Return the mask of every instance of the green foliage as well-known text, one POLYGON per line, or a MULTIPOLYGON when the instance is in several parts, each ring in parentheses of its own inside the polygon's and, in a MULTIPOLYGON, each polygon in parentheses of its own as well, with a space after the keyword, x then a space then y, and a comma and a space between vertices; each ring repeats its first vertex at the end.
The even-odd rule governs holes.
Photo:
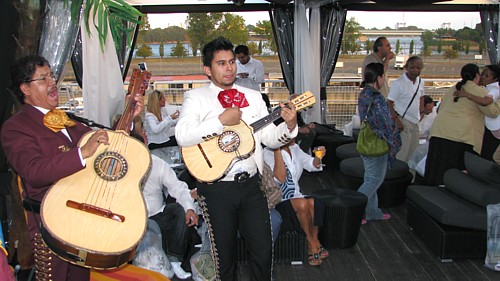
POLYGON ((454 59, 456 59, 458 56, 458 51, 452 48, 447 48, 444 52, 443 57, 444 55, 444 58, 449 60, 454 59))
POLYGON ((178 40, 176 45, 172 50, 170 54, 173 57, 186 57, 188 53, 186 49, 184 47, 180 41, 179 42, 178 40))
POLYGON ((223 13, 189 13, 187 19, 188 28, 187 29, 187 34, 191 42, 191 45, 193 56, 197 56, 197 51, 201 49, 204 45, 213 39, 217 36, 216 29, 222 19, 223 13))
POLYGON ((370 53, 373 48, 373 42, 368 39, 367 40, 365 46, 365 51, 368 53, 370 53))
POLYGON ((398 39, 396 43, 395 51, 397 55, 400 51, 400 40, 398 39))
POLYGON ((260 56, 263 52, 263 45, 262 40, 260 40, 258 46, 258 53, 260 56))
POLYGON ((470 42, 468 39, 466 42, 465 50, 465 54, 468 55, 470 50, 470 42))
POLYGON ((259 52, 259 48, 257 44, 254 42, 249 42, 247 45, 247 46, 249 49, 250 54, 255 55, 261 54, 259 52))
POLYGON ((276 42, 275 41, 271 22, 268 20, 262 20, 264 21, 259 21, 256 23, 255 30, 254 30, 256 34, 261 35, 267 40, 267 43, 263 44, 271 50, 276 54, 277 50, 276 42))
POLYGON ((236 46, 239 45, 246 45, 248 40, 248 31, 245 25, 245 21, 242 16, 230 13, 225 13, 222 20, 219 25, 216 31, 217 35, 223 36, 230 41, 236 46))
POLYGON ((414 46, 415 44, 413 39, 410 41, 409 52, 410 55, 414 53, 414 46))
POLYGON ((139 48, 136 53, 137 56, 140 57, 144 58, 144 59, 153 55, 151 47, 145 43, 143 43, 139 48))
POLYGON ((427 57, 431 55, 431 49, 429 45, 427 48, 422 48, 422 50, 421 54, 423 57, 427 57))
POLYGON ((160 42, 159 49, 159 54, 162 59, 164 56, 164 43, 162 42, 160 42))
POLYGON ((440 55, 442 51, 442 40, 439 40, 437 51, 440 55))
POLYGON ((356 21, 354 17, 351 17, 345 24, 344 30, 344 34, 341 47, 342 51, 342 52, 346 54, 350 52, 351 53, 355 52, 359 50, 359 46, 356 42, 360 35, 359 30, 359 28, 360 24, 356 21))
POLYGON ((187 33, 185 29, 177 26, 173 26, 165 28, 157 28, 145 31, 139 31, 140 42, 167 42, 186 41, 187 33))
POLYGON ((107 38, 108 32, 110 29, 115 46, 119 51, 124 35, 126 38, 126 42, 127 46, 130 46, 132 39, 131 37, 134 29, 129 23, 141 24, 143 22, 138 19, 144 15, 123 0, 86 0, 86 5, 83 6, 84 0, 74 0, 71 4, 71 16, 73 20, 78 19, 78 15, 83 7, 83 12, 82 14, 87 33, 89 31, 91 22, 96 27, 100 44, 101 50, 103 50, 107 38))

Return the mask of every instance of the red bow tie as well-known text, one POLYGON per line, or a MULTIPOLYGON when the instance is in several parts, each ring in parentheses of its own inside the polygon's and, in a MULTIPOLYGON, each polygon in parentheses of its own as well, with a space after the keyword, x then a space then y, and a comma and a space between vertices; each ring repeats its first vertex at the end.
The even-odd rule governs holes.
POLYGON ((231 89, 229 90, 225 90, 220 92, 218 96, 218 98, 223 108, 226 108, 235 106, 241 108, 249 106, 249 104, 244 94, 240 92, 235 89, 231 89))

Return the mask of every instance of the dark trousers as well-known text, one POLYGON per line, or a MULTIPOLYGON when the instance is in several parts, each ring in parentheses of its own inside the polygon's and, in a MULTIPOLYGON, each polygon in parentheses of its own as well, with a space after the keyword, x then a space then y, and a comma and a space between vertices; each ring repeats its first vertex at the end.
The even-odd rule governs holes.
POLYGON ((204 197, 209 217, 209 222, 212 227, 219 264, 220 277, 222 281, 232 281, 237 280, 236 268, 237 252, 237 230, 245 240, 246 246, 251 258, 251 280, 260 281, 266 281, 271 280, 272 254, 272 240, 269 211, 266 200, 259 186, 259 175, 252 177, 243 183, 231 182, 219 182, 211 184, 197 183, 199 197, 204 197))
POLYGON ((483 138, 481 154, 480 156, 485 159, 492 161, 493 159, 493 155, 497 149, 500 143, 500 140, 495 137, 491 132, 490 130, 485 127, 483 138))
POLYGON ((43 281, 48 280, 61 281, 65 281, 69 280, 73 281, 86 281, 90 280, 90 269, 75 265, 63 260, 54 254, 42 241, 38 225, 41 220, 40 215, 27 212, 28 216, 28 228, 31 244, 34 254, 36 273, 37 280, 43 281))
POLYGON ((185 212, 181 205, 177 203, 170 203, 165 206, 163 211, 149 218, 153 220, 159 225, 162 236, 162 246, 167 255, 175 257, 181 262, 185 257, 187 249, 189 228, 186 224, 185 219, 186 217, 185 212))

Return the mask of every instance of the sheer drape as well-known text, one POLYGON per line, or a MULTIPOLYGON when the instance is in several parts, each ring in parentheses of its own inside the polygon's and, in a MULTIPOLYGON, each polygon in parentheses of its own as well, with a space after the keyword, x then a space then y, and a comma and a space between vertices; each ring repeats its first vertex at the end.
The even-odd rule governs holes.
POLYGON ((480 10, 481 22, 485 39, 486 47, 490 60, 491 64, 497 64, 499 61, 498 53, 499 49, 498 43, 499 15, 498 16, 499 10, 498 5, 479 5, 480 10))
MULTIPOLYGON (((132 41, 130 45, 127 45, 126 39, 128 35, 124 34, 122 35, 123 41, 121 45, 114 45, 117 49, 117 54, 123 80, 124 82, 126 77, 130 64, 132 58, 135 45, 139 28, 139 25, 129 22, 125 23, 126 24, 129 28, 134 30, 132 37, 132 41)), ((75 74, 75 77, 80 87, 82 87, 83 74, 82 57, 82 46, 81 29, 76 40, 75 45, 71 59, 73 70, 75 74)))
POLYGON ((315 122, 320 122, 321 110, 319 102, 320 98, 320 34, 320 19, 318 6, 307 6, 304 0, 295 0, 295 24, 294 35, 295 71, 294 75, 295 79, 295 93, 300 93, 310 91, 315 95, 317 102, 312 108, 302 113, 303 118, 306 123, 315 122))
POLYGON ((55 75, 59 77, 59 82, 63 74, 63 70, 72 53, 78 33, 79 27, 79 19, 71 19, 71 13, 68 7, 69 3, 64 3, 64 1, 56 0, 48 0, 45 17, 43 21, 43 27, 37 54, 44 57, 49 61, 51 68, 55 75))
POLYGON ((341 45, 346 17, 347 11, 340 6, 339 2, 329 4, 325 5, 320 8, 321 28, 320 32, 321 48, 320 90, 321 110, 321 121, 323 124, 327 123, 326 118, 326 114, 327 110, 326 105, 327 98, 326 93, 326 88, 334 71, 341 45))
POLYGON ((273 5, 270 11, 270 17, 273 28, 274 36, 277 48, 284 81, 290 93, 294 93, 294 48, 293 44, 294 40, 293 38, 294 22, 293 14, 294 8, 292 5, 280 6, 282 5, 273 5))

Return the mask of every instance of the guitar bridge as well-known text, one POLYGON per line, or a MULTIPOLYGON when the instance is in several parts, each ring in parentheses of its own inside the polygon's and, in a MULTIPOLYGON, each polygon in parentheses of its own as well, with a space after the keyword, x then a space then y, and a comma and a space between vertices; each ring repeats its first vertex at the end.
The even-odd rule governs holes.
POLYGON ((79 203, 71 200, 67 200, 66 206, 72 208, 103 217, 114 220, 118 222, 124 222, 126 218, 122 215, 116 214, 112 212, 109 210, 92 205, 84 203, 79 203))

